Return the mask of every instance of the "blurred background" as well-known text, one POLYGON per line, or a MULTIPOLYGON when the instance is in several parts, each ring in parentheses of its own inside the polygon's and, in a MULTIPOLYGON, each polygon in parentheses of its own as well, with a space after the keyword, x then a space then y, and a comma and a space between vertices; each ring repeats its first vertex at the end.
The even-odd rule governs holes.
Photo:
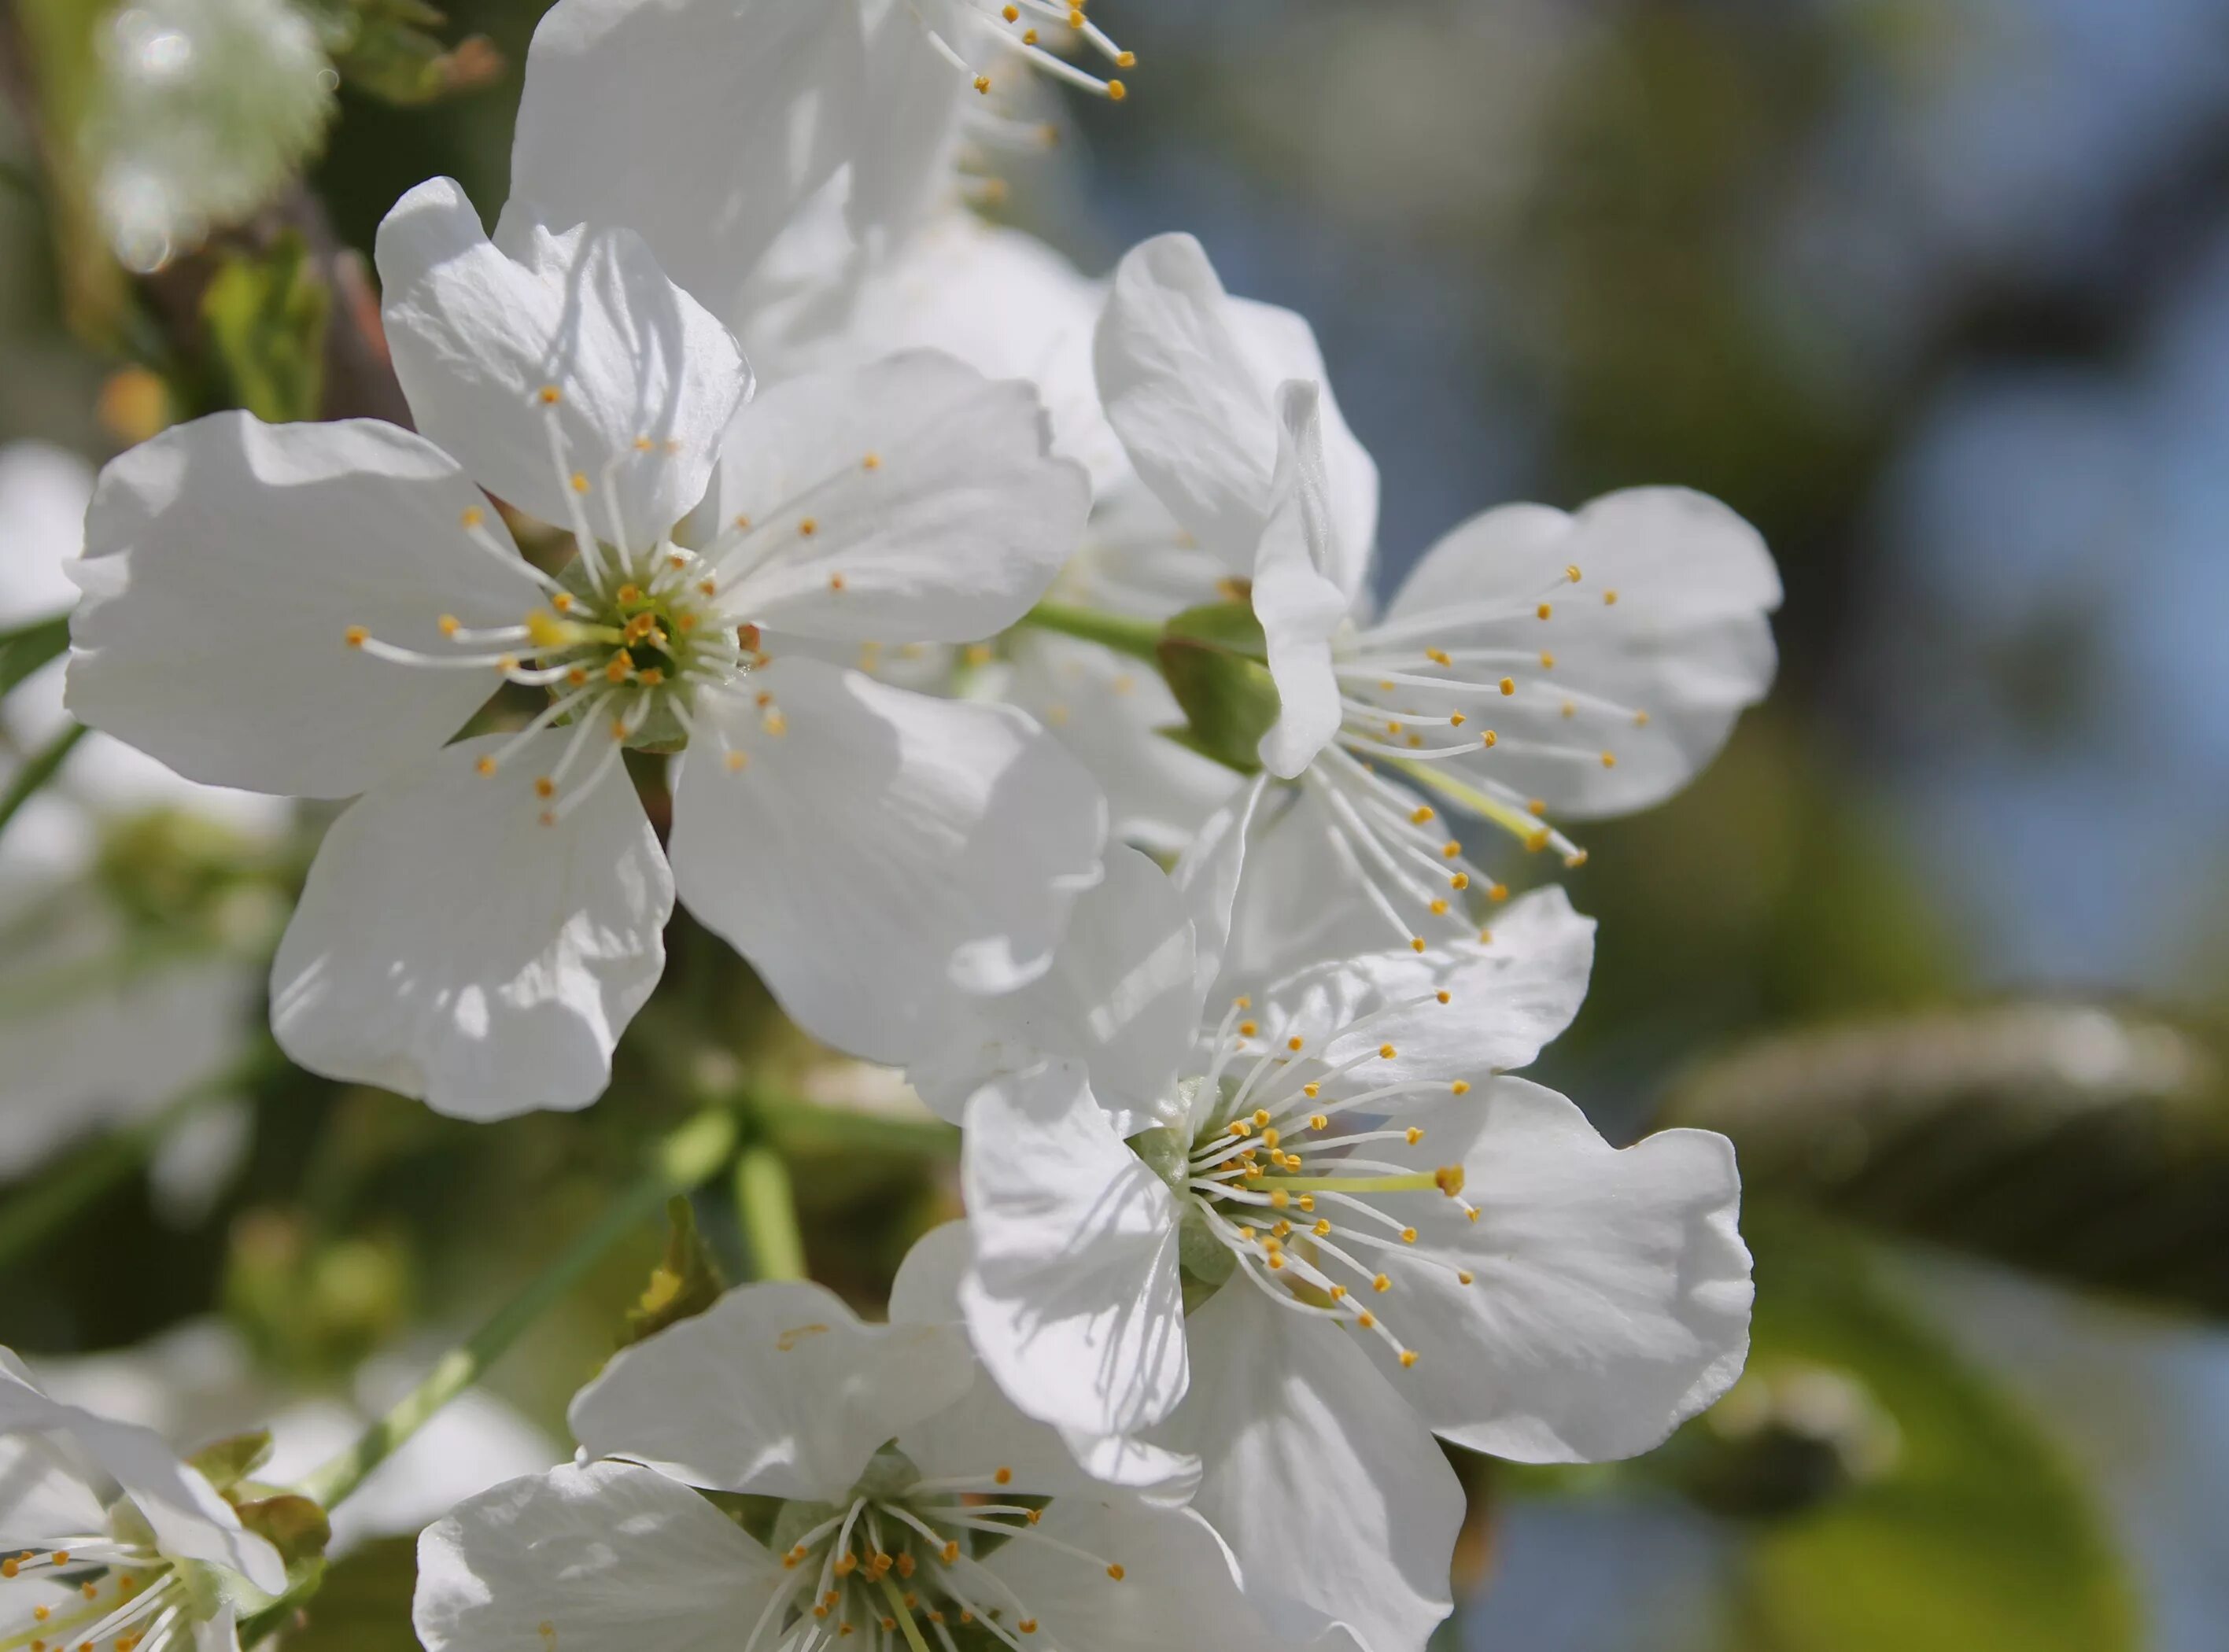
MULTIPOLYGON (((1230 287, 1313 320, 1347 416, 1383 469, 1385 580, 1473 511, 1520 497, 1571 506, 1610 486, 1680 481, 1719 495, 1761 526, 1786 575, 1780 685, 1702 782, 1666 809, 1590 831, 1573 899, 1604 922, 1592 998, 1545 1069, 1616 1140, 1681 1122, 1728 1130, 1742 1150, 1760 1297, 1751 1374, 1720 1407, 1637 1465, 1556 1474, 1463 1462, 1473 1497, 1450 1649, 1696 1652, 2215 1652, 2229 1636, 2229 1125, 2219 1036, 2229 942, 2229 6, 2207 0, 1102 0, 1092 14, 1139 55, 1127 102, 1081 106, 1057 157, 1018 170, 993 208, 1100 272, 1144 235, 1197 232, 1230 287)), ((954 1207, 948 1144, 878 1075, 788 1046, 742 967, 678 918, 674 973, 649 1013, 710 1018, 750 1065, 710 1049, 679 1071, 632 1039, 612 1098, 586 1115, 473 1128, 288 1070, 255 1039, 260 967, 317 826, 202 791, 186 799, 95 736, 12 822, 0 858, 0 1101, 7 1123, 0 1336, 44 1369, 189 1326, 275 1395, 353 1404, 357 1362, 439 1346, 599 1205, 633 1141, 708 1094, 735 1093, 801 1204, 813 1273, 873 1306, 909 1237, 954 1207)), ((275 66, 192 102, 85 0, 11 0, 0 131, 0 630, 58 613, 85 480, 75 468, 209 406, 390 414, 392 390, 344 342, 370 291, 356 253, 404 188, 445 171, 496 209, 533 3, 192 0, 275 66), (26 113, 91 110, 74 147, 26 113)), ((648 1232, 496 1374, 504 1416, 549 1436, 658 1255, 648 1232)), ((299 1642, 407 1647, 408 1553, 369 1541, 299 1642)), ((31 680, 7 704, 10 775, 53 754, 59 692, 31 680)), ((729 1202, 698 1200, 706 1243, 734 1273, 751 1263, 729 1202)), ((133 0, 143 30, 189 0, 133 0)))

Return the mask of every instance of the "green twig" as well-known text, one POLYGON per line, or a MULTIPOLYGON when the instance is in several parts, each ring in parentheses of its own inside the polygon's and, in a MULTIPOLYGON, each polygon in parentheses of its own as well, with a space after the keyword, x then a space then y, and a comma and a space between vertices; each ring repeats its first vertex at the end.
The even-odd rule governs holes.
POLYGON ((51 780, 79 741, 88 732, 85 725, 74 723, 26 762, 0 797, 0 832, 3 832, 16 813, 51 780))
POLYGON ((470 1387, 517 1337, 573 1288, 621 1238, 660 1212, 670 1196, 691 1191, 717 1173, 734 1147, 737 1127, 729 1113, 716 1109, 704 1112, 664 1140, 646 1171, 606 1213, 467 1340, 442 1358, 420 1383, 350 1447, 315 1469, 298 1488, 329 1511, 354 1492, 365 1478, 446 1404, 470 1387))
POLYGON ((1164 627, 1155 621, 1049 601, 1040 602, 1022 618, 1021 624, 1088 640, 1159 666, 1158 650, 1164 627))
POLYGON ((761 1280, 801 1280, 809 1277, 789 1170, 781 1154, 770 1146, 755 1142, 738 1154, 735 1170, 736 1200, 755 1278, 761 1280))

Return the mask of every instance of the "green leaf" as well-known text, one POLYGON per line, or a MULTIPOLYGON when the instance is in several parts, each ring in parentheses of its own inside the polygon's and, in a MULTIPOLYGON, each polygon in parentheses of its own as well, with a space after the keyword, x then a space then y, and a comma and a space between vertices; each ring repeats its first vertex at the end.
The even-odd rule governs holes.
POLYGON ((279 235, 264 254, 234 254, 227 256, 203 294, 202 314, 214 354, 237 404, 270 423, 315 420, 322 406, 324 342, 331 301, 331 289, 314 265, 301 234, 290 230, 279 235))
POLYGON ((68 615, 60 614, 0 633, 0 695, 10 691, 25 678, 67 649, 70 640, 68 615))
POLYGON ((2023 1003, 1891 1018, 1752 1043, 1693 1070, 1673 1088, 1666 1119, 1720 1130, 1738 1144, 1746 1187, 1857 1221, 1879 1232, 1945 1244, 2048 1278, 2222 1316, 2229 1315, 2229 1107, 2219 1057, 2211 1042, 2161 1015, 2085 1003, 2023 1003))
POLYGON ((286 1633, 286 1652, 419 1652, 412 1625, 411 1609, 415 1584, 415 1540, 407 1536, 367 1543, 326 1567, 318 1591, 305 1604, 300 1627, 286 1633))
POLYGON ((398 106, 418 105, 488 83, 504 67, 502 56, 485 36, 472 36, 449 48, 434 32, 448 21, 443 12, 421 0, 317 0, 312 9, 321 27, 336 69, 351 88, 398 106))
POLYGON ((622 1346, 633 1345, 673 1324, 706 1311, 716 1302, 727 1285, 717 1262, 697 1226, 691 1205, 685 1197, 677 1196, 668 1200, 669 1237, 665 1257, 652 1273, 637 1306, 628 1311, 622 1346))
POLYGON ((1266 645, 1258 622, 1247 603, 1224 602, 1188 609, 1168 620, 1155 652, 1159 669, 1187 718, 1187 727, 1167 736, 1240 773, 1257 772, 1259 742, 1279 717, 1282 702, 1266 665, 1266 645))
POLYGON ((2024 1411, 1884 1288, 1860 1243, 1805 1220, 1758 1218, 1748 1222, 1757 1255, 1757 1308, 1748 1372, 1731 1395, 1684 1434, 1673 1450, 1697 1449, 1699 1434, 1738 1451, 1774 1428, 1807 1433, 1842 1456, 1847 1483, 1801 1513, 1759 1524, 1739 1573, 1734 1644, 1750 1652, 2122 1652, 2138 1644, 2130 1589, 2082 1485, 2024 1411))

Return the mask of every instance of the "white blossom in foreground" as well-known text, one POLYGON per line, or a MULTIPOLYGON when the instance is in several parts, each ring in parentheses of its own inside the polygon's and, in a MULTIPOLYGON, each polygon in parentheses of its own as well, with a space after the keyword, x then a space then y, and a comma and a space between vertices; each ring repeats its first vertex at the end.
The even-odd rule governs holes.
POLYGON ((330 832, 273 969, 273 1032, 301 1064, 479 1117, 594 1100, 618 1035, 656 984, 673 895, 753 961, 791 1015, 816 1036, 870 1058, 903 1059, 965 993, 1007 991, 1045 968, 1074 892, 1097 880, 1105 807, 1075 762, 1018 711, 909 695, 813 658, 811 646, 875 638, 962 643, 999 630, 1029 607, 1078 537, 1089 492, 1079 467, 1050 458, 1035 395, 925 351, 785 385, 744 406, 748 376, 732 337, 663 276, 633 235, 577 229, 491 243, 455 184, 435 179, 402 199, 378 237, 389 342, 422 436, 369 421, 274 427, 223 414, 168 432, 110 466, 92 508, 69 687, 75 711, 196 777, 296 796, 362 798, 330 832), (687 747, 674 779, 671 871, 621 760, 687 747), (488 493, 570 529, 577 555, 555 576, 518 555, 488 493), (444 743, 499 690, 526 691, 524 724, 444 743))
MULTIPOLYGON (((813 1284, 768 1283, 735 1289, 708 1311, 624 1352, 575 1400, 571 1419, 589 1461, 501 1487, 465 1503, 421 1538, 414 1623, 427 1652, 498 1652, 625 1646, 643 1652, 808 1652, 846 1643, 887 1652, 961 1646, 1134 1652, 1168 1646, 1267 1647, 1214 1532, 1161 1484, 1121 1489, 1082 1474, 1053 1431, 1019 1416, 978 1374, 964 1334, 949 1321, 949 1269, 929 1247, 901 1276, 890 1326, 864 1325, 831 1292, 813 1284), (761 1541, 700 1494, 709 1491, 780 1500, 761 1541)), ((1164 1459, 1141 1451, 1132 1457, 1157 1472, 1164 1459)))
POLYGON ((1194 926, 1167 878, 1127 853, 1078 910, 1054 974, 998 1011, 1003 1041, 977 1060, 1005 1068, 966 1102, 962 1172, 974 1252, 960 1295, 980 1355, 1017 1405, 1082 1443, 1138 1433, 1203 1462, 1197 1506, 1232 1545, 1250 1585, 1300 1626, 1342 1622, 1379 1652, 1417 1646, 1448 1607, 1447 1570, 1462 1501, 1431 1437, 1522 1461, 1594 1461, 1645 1451, 1732 1383, 1745 1357, 1750 1288, 1731 1146, 1709 1132, 1671 1130, 1614 1152, 1569 1100, 1505 1072, 1529 1063, 1578 1009, 1592 955, 1592 928, 1552 889, 1515 902, 1485 938, 1417 955, 1406 948, 1316 967, 1202 1013, 1201 982, 1216 974, 1214 902, 1194 926))
POLYGON ((202 1475, 180 1461, 157 1434, 48 1398, 11 1353, 0 1348, 0 1644, 9 1647, 111 1645, 143 1652, 233 1652, 235 1612, 263 1604, 286 1588, 286 1571, 277 1550, 250 1531, 202 1475))
POLYGON ((1776 665, 1768 616, 1781 599, 1776 570, 1756 531, 1716 500, 1679 488, 1641 488, 1604 496, 1574 514, 1523 504, 1474 517, 1424 554, 1380 616, 1372 616, 1365 583, 1369 543, 1355 539, 1352 462, 1309 374, 1269 388, 1245 350, 1245 328, 1196 241, 1174 235, 1144 243, 1122 260, 1096 338, 1097 374, 1107 413, 1138 472, 1186 531, 1247 580, 1281 713, 1259 743, 1260 765, 1284 786, 1231 805, 1252 833, 1279 832, 1276 879, 1258 881, 1242 898, 1233 961, 1265 971, 1363 947, 1425 943, 1474 930, 1481 901, 1501 891, 1439 818, 1449 807, 1501 826, 1532 849, 1583 858, 1551 817, 1603 818, 1651 807, 1678 790, 1717 754, 1741 710, 1763 696, 1776 665), (1369 913, 1361 928, 1326 929, 1306 948, 1285 944, 1295 908, 1307 922, 1338 906, 1369 913))

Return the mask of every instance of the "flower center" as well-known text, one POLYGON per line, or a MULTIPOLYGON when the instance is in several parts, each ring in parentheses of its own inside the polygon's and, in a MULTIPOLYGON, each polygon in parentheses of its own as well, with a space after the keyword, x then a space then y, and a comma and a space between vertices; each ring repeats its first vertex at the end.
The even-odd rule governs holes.
POLYGON ((0 1560, 0 1652, 40 1652, 92 1645, 110 1646, 117 1652, 160 1652, 189 1636, 193 1603, 183 1577, 169 1559, 151 1550, 101 1535, 61 1540, 51 1547, 23 1549, 0 1560))
MULTIPOLYGON (((1473 1276, 1419 1243, 1411 1201, 1419 1194, 1437 1194, 1475 1220, 1478 1210, 1463 1199, 1464 1173, 1461 1164, 1424 1169, 1370 1156, 1373 1143, 1420 1143, 1423 1128, 1400 1121, 1404 1106, 1422 1098, 1465 1095, 1471 1087, 1464 1079, 1372 1082, 1370 1068, 1398 1057, 1391 1044, 1367 1045, 1333 1063, 1309 1055, 1310 1049, 1346 1046, 1374 1022, 1416 1006, 1390 1006, 1313 1042, 1290 1025, 1265 1030, 1252 1016, 1250 1000, 1239 998, 1213 1037, 1207 1071, 1188 1083, 1195 1123, 1180 1172, 1189 1231, 1213 1240, 1226 1261, 1214 1260, 1197 1238, 1185 1246, 1184 1264, 1200 1283, 1213 1285, 1235 1269, 1283 1306, 1348 1321, 1381 1337, 1408 1367, 1417 1359, 1368 1302, 1395 1290, 1397 1270, 1430 1268, 1470 1285, 1473 1276)), ((1442 990, 1430 996, 1444 1006, 1452 995, 1442 990)))
POLYGON ((1037 1544, 1099 1567, 1118 1582, 1126 1575, 1121 1563, 1089 1553, 1037 1530, 1050 1500, 1016 1490, 1013 1469, 999 1465, 980 1475, 923 1480, 903 1455, 886 1446, 844 1502, 787 1503, 776 1518, 773 1540, 793 1580, 771 1600, 744 1643, 743 1652, 771 1645, 811 1652, 860 1632, 881 1645, 901 1635, 914 1652, 927 1652, 931 1638, 949 1652, 962 1646, 1058 1647, 1061 1641, 985 1560, 1009 1542, 1037 1544))
POLYGON ((1084 4, 1060 0, 954 0, 944 10, 960 39, 947 38, 915 0, 904 0, 931 45, 981 94, 988 96, 992 90, 992 76, 980 71, 963 51, 967 32, 987 37, 1033 70, 1118 103, 1128 96, 1122 80, 1096 76, 1056 53, 1085 45, 1116 69, 1133 67, 1135 55, 1123 49, 1085 15, 1084 4))

